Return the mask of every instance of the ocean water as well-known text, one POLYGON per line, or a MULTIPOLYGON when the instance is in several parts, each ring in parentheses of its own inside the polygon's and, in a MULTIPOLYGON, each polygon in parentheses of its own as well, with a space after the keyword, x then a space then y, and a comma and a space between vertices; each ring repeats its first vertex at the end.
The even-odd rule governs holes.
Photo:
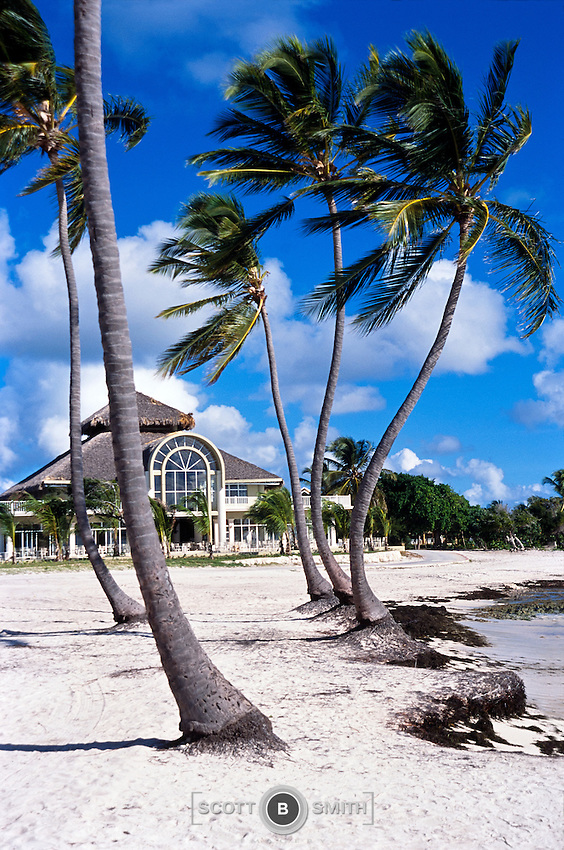
MULTIPOLYGON (((472 650, 517 672, 525 683, 528 703, 532 704, 543 714, 556 719, 564 720, 564 614, 539 614, 530 620, 485 618, 473 611, 468 613, 465 624, 486 637, 491 646, 472 650)), ((527 595, 523 602, 534 602, 546 599, 564 599, 563 590, 543 590, 527 595)), ((503 599, 499 603, 482 600, 478 603, 472 603, 473 608, 503 604, 503 599)))

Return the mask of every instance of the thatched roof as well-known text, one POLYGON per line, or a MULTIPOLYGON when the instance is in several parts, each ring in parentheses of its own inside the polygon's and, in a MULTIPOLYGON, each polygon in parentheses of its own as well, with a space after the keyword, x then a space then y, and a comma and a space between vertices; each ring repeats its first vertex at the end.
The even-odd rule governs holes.
MULTIPOLYGON (((136 392, 139 417, 139 423, 141 432, 167 433, 177 431, 193 429, 195 424, 193 414, 185 413, 139 392, 136 392)), ((82 422, 82 433, 88 436, 92 436, 98 433, 110 430, 110 424, 109 405, 107 405, 82 422)))

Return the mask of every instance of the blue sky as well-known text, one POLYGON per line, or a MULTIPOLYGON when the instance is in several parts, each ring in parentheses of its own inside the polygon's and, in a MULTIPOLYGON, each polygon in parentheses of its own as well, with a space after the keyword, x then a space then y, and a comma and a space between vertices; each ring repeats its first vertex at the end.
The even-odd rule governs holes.
MULTIPOLYGON (((174 282, 146 274, 159 242, 170 234, 181 202, 206 185, 185 162, 187 156, 215 146, 207 134, 223 104, 222 87, 234 59, 249 58, 279 35, 296 34, 306 41, 330 34, 349 76, 365 61, 370 42, 382 53, 403 44, 403 36, 412 29, 430 29, 463 71, 468 102, 472 105, 498 40, 521 39, 507 100, 530 107, 534 133, 525 148, 511 160, 496 192, 501 200, 541 212, 547 227, 561 240, 564 236, 561 196, 563 123, 561 49, 564 3, 553 0, 478 0, 462 4, 429 0, 348 0, 280 0, 275 4, 258 4, 253 0, 207 0, 206 4, 179 0, 104 0, 104 91, 138 97, 152 117, 151 131, 137 149, 127 154, 110 142, 110 170, 139 390, 195 414, 196 429, 227 450, 284 475, 284 456, 270 400, 263 339, 258 331, 245 352, 214 387, 206 387, 200 372, 164 381, 155 376, 156 356, 188 329, 184 323, 154 319, 159 310, 182 301, 183 291, 174 282)), ((477 504, 499 499, 511 504, 534 493, 549 494, 541 479, 564 465, 561 428, 564 421, 564 320, 559 317, 526 342, 518 338, 515 313, 502 297, 478 252, 470 261, 459 312, 440 365, 392 451, 387 466, 443 480, 477 504)), ((66 296, 61 267, 49 256, 54 244, 54 199, 47 194, 21 198, 16 196, 42 162, 32 158, 0 178, 0 488, 19 480, 67 447, 67 361, 66 296)), ((331 342, 331 324, 315 325, 297 312, 299 299, 331 271, 330 237, 304 238, 297 219, 263 240, 263 258, 269 266, 269 309, 274 329, 283 394, 300 464, 309 464, 331 342)), ((453 267, 444 259, 406 309, 388 328, 364 338, 348 332, 331 437, 341 434, 378 441, 413 380, 433 336, 453 267)), ((84 416, 106 403, 89 252, 86 243, 75 254, 82 308, 84 416)), ((73 64, 71 0, 40 0, 37 5, 51 32, 59 63, 73 64)), ((344 234, 345 261, 370 248, 370 233, 344 234)), ((262 199, 249 197, 244 202, 249 210, 261 208, 262 199)), ((557 285, 562 296, 562 272, 557 270, 557 285)))

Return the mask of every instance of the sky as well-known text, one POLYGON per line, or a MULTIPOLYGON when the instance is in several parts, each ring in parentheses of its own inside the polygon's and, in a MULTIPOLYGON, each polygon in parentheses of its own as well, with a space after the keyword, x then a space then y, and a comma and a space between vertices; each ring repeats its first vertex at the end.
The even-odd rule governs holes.
MULTIPOLYGON (((250 58, 281 36, 296 35, 305 41, 331 35, 349 78, 366 60, 370 43, 382 54, 400 46, 409 31, 428 29, 444 46, 463 73, 467 101, 473 107, 497 41, 520 39, 507 102, 526 105, 532 113, 533 135, 523 150, 511 159, 495 193, 501 201, 541 213, 546 227, 560 240, 564 239, 562 139, 564 135, 563 78, 560 56, 564 3, 557 0, 471 0, 463 4, 433 0, 282 0, 266 4, 248 0, 103 0, 103 92, 137 97, 151 116, 151 128, 140 146, 127 154, 112 140, 107 149, 138 390, 195 415, 196 430, 227 451, 287 477, 285 459, 270 396, 264 340, 259 329, 249 338, 242 353, 212 388, 205 383, 205 369, 165 380, 156 375, 157 356, 190 328, 186 320, 155 319, 160 310, 188 299, 176 282, 146 272, 162 241, 172 235, 181 203, 208 186, 185 159, 217 145, 208 134, 225 104, 223 90, 234 61, 250 58)), ((564 466, 564 318, 558 316, 527 341, 519 338, 516 312, 497 287, 496 275, 478 250, 470 259, 459 308, 443 356, 420 401, 392 449, 386 467, 446 482, 476 505, 499 499, 510 506, 534 494, 551 495, 542 478, 564 466)), ((44 162, 32 156, 0 177, 0 492, 68 448, 68 343, 66 290, 60 261, 50 255, 56 243, 54 198, 48 191, 20 198, 18 194, 44 162)), ((263 261, 268 268, 268 303, 287 415, 300 467, 309 466, 332 343, 331 321, 317 325, 300 312, 300 299, 330 274, 332 258, 330 236, 304 237, 299 211, 294 219, 262 240, 263 261)), ((434 266, 425 284, 390 325, 364 338, 347 329, 342 369, 329 438, 344 435, 377 443, 415 378, 435 334, 453 273, 452 256, 434 266)), ((81 306, 84 417, 107 403, 89 248, 85 241, 74 253, 81 306)), ((73 65, 72 0, 40 0, 36 4, 49 29, 59 63, 73 65)), ((351 262, 372 246, 370 230, 343 234, 344 262, 351 262)), ((273 199, 248 196, 243 199, 248 212, 258 211, 273 199)), ((563 298, 562 269, 556 270, 556 287, 563 298)))

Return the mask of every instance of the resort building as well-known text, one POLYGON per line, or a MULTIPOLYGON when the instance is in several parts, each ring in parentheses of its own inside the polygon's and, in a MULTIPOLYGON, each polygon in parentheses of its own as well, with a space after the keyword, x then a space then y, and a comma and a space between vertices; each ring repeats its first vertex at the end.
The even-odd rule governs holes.
MULTIPOLYGON (((205 437, 193 432, 194 420, 192 416, 137 392, 139 420, 148 493, 175 511, 176 519, 172 539, 173 550, 179 551, 202 547, 203 541, 190 513, 181 508, 185 500, 197 491, 205 492, 209 508, 212 545, 216 551, 259 548, 269 542, 265 527, 251 524, 245 515, 251 505, 261 493, 282 485, 282 478, 220 449, 205 437)), ((25 493, 41 499, 48 493, 68 490, 70 486, 70 453, 66 452, 1 494, 0 501, 8 504, 18 523, 15 546, 18 557, 32 557, 49 554, 50 541, 25 505, 25 493)), ((84 437, 83 448, 84 478, 111 482, 116 478, 109 420, 109 405, 84 420, 82 427, 84 437)), ((121 522, 117 528, 100 526, 93 514, 92 524, 100 549, 127 551, 126 533, 121 522)), ((8 559, 12 553, 12 541, 0 533, 0 558, 8 559)), ((80 555, 83 551, 78 533, 70 536, 70 555, 80 555)))

